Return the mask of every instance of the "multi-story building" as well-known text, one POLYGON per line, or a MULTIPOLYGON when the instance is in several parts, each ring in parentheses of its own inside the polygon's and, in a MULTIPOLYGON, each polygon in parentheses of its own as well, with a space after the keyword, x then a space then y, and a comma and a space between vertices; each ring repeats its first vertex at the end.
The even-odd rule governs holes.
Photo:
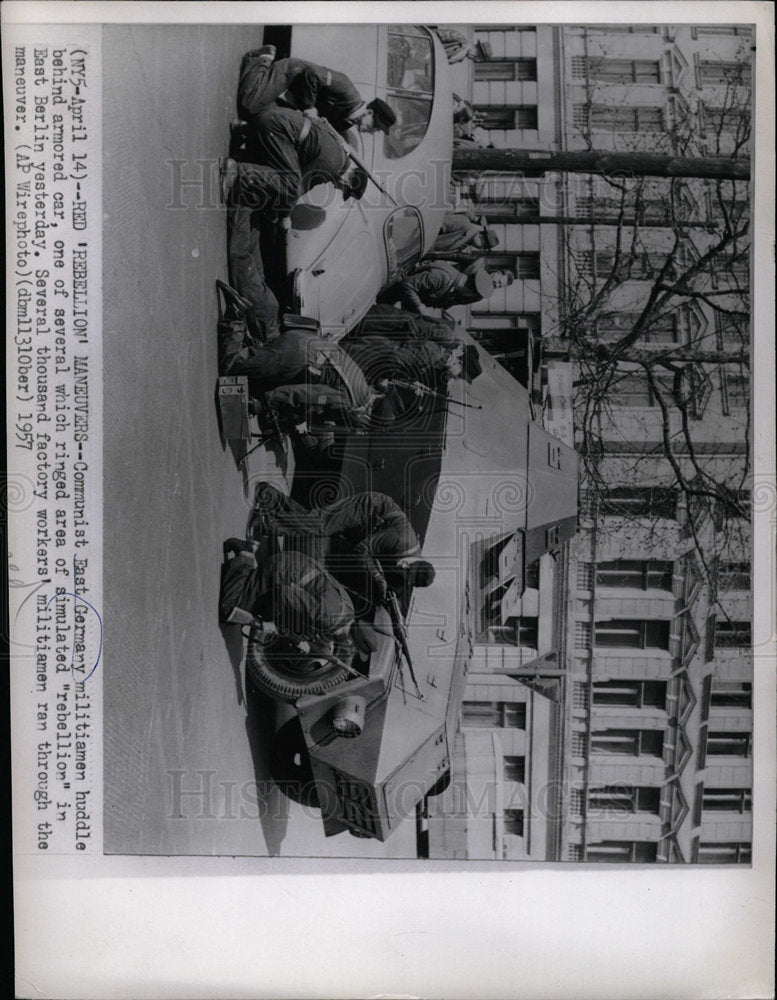
MULTIPOLYGON (((749 190, 744 182, 601 177, 555 173, 535 178, 491 171, 457 176, 457 205, 485 214, 501 238, 486 267, 513 269, 516 281, 460 315, 483 346, 516 372, 532 345, 543 345, 547 370, 568 368, 567 378, 545 380, 546 424, 558 427, 564 383, 572 399, 576 445, 585 456, 578 535, 557 553, 535 628, 513 634, 493 628, 478 647, 467 689, 453 783, 429 808, 430 856, 606 861, 749 862, 752 798, 752 683, 749 502, 749 190), (621 345, 619 357, 592 364, 591 345, 621 345), (659 300, 657 276, 674 291, 659 300)), ((746 26, 486 26, 473 31, 490 49, 489 61, 455 65, 455 89, 470 99, 481 117, 475 135, 481 144, 537 150, 591 149, 735 155, 747 153, 752 31, 746 26)))

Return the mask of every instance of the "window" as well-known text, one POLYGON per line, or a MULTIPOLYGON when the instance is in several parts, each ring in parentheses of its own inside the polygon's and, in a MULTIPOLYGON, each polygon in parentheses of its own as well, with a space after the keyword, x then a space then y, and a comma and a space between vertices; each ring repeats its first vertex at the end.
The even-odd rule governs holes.
POLYGON ((747 38, 751 38, 751 27, 740 25, 713 24, 715 25, 701 25, 693 27, 691 30, 693 37, 700 36, 718 36, 716 35, 743 37, 747 38))
MULTIPOLYGON (((538 640, 538 631, 537 618, 524 616, 507 619, 512 624, 502 625, 492 625, 487 628, 487 641, 492 644, 509 645, 537 648, 538 640)), ((497 588, 498 597, 497 604, 497 618, 499 613, 499 603, 507 588, 507 586, 497 588)))
POLYGON ((588 76, 592 79, 603 82, 616 84, 633 83, 661 83, 660 66, 659 61, 600 58, 588 58, 586 67, 588 76))
POLYGON ((634 25, 614 24, 612 25, 589 26, 585 30, 590 34, 606 34, 625 33, 648 34, 654 34, 659 33, 660 29, 656 26, 642 25, 634 25))
POLYGON ((593 706, 632 707, 641 708, 648 707, 665 708, 666 700, 666 681, 638 681, 615 679, 606 681, 595 681, 593 688, 593 706))
POLYGON ((729 562, 720 564, 718 571, 718 586, 720 590, 749 591, 751 586, 751 567, 750 562, 729 562))
POLYGON ((708 219, 716 221, 727 218, 733 225, 737 225, 744 221, 749 215, 749 200, 739 198, 732 200, 717 196, 712 192, 707 192, 706 205, 708 219))
POLYGON ((636 813, 645 812, 658 815, 660 803, 660 789, 656 787, 616 785, 589 789, 588 802, 588 811, 626 813, 636 813))
POLYGON ((524 811, 520 809, 505 809, 504 814, 504 830, 505 834, 510 834, 520 836, 524 836, 524 811))
POLYGON ((738 863, 750 863, 752 856, 751 844, 746 842, 703 842, 698 845, 697 863, 715 864, 738 863))
POLYGON ((729 108, 716 107, 705 104, 701 106, 704 132, 709 135, 717 135, 724 134, 744 137, 748 134, 750 127, 750 113, 748 108, 729 107, 729 108))
POLYGON ((613 487, 608 490, 600 508, 603 514, 611 516, 628 516, 637 517, 646 516, 672 518, 676 516, 677 495, 671 488, 659 487, 613 487))
POLYGON ((483 62, 474 62, 474 80, 479 81, 537 81, 537 66, 536 59, 530 58, 520 58, 518 59, 494 59, 483 62))
POLYGON ((508 781, 514 781, 520 783, 525 783, 525 757, 521 756, 504 756, 503 760, 504 766, 504 779, 508 781))
POLYGON ((390 275, 395 276, 405 273, 407 269, 420 255, 422 247, 422 226, 420 217, 416 209, 410 208, 402 208, 389 217, 385 224, 384 233, 388 264, 390 275))
POLYGON ((474 109, 482 116, 481 127, 488 130, 500 129, 504 130, 537 129, 538 123, 536 105, 506 107, 502 106, 477 105, 474 109))
POLYGON ((609 729, 592 733, 591 742, 592 752, 598 754, 615 754, 631 756, 646 756, 661 757, 663 753, 663 745, 664 739, 662 730, 647 730, 609 729))
POLYGON ((469 727, 507 728, 526 729, 526 704, 500 701, 492 702, 484 702, 464 701, 462 707, 462 726, 469 727))
POLYGON ((672 587, 673 565, 672 561, 652 560, 635 560, 621 559, 597 563, 596 571, 596 581, 598 585, 610 587, 646 589, 658 589, 670 591, 672 587))
POLYGON ((433 91, 433 51, 430 38, 423 29, 407 24, 389 25, 388 48, 387 87, 392 90, 419 91, 430 95, 433 91))
POLYGON ((710 704, 712 708, 727 707, 752 708, 752 684, 745 682, 725 682, 713 678, 710 697, 710 704))
MULTIPOLYGON (((641 333, 638 343, 650 343, 669 344, 676 343, 680 340, 678 316, 677 312, 662 314, 652 319, 649 324, 641 333)), ((597 324, 597 332, 602 339, 617 340, 630 334, 640 317, 638 312, 603 313, 597 324)), ((623 272, 623 278, 641 279, 655 275, 663 262, 658 262, 653 266, 645 254, 638 257, 622 261, 620 268, 623 272)), ((596 253, 597 275, 605 280, 612 273, 614 261, 613 255, 596 253)))
POLYGON ((640 198, 629 196, 624 199, 604 197, 582 197, 576 199, 575 210, 577 214, 591 219, 594 226, 600 220, 615 221, 622 215, 622 224, 627 226, 635 223, 669 223, 671 219, 671 206, 668 200, 640 198))
POLYGON ((573 110, 573 122, 577 127, 595 130, 622 131, 638 133, 648 131, 661 131, 664 127, 664 113, 661 107, 611 105, 574 105, 573 110))
POLYGON ((479 200, 473 205, 473 211, 479 215, 485 215, 488 221, 494 223, 509 223, 518 221, 526 217, 536 217, 539 213, 539 199, 527 197, 505 198, 490 198, 481 196, 479 200))
POLYGON ((595 622, 594 645, 603 647, 648 648, 668 649, 670 623, 668 621, 654 620, 611 619, 595 622))
POLYGON ((714 640, 716 648, 746 648, 752 646, 751 629, 751 623, 747 621, 716 620, 714 640))
MULTIPOLYGON (((610 392, 614 406, 633 408, 657 406, 658 404, 656 392, 644 372, 627 372, 619 375, 611 384, 610 392)), ((666 401, 671 401, 673 390, 673 380, 672 376, 653 373, 653 380, 662 398, 666 401)))
POLYGON ((751 750, 751 734, 746 732, 719 732, 709 731, 707 737, 706 753, 710 756, 741 757, 745 758, 750 756, 751 750))
POLYGON ((743 813, 752 811, 752 795, 750 789, 704 788, 702 803, 702 809, 706 811, 718 811, 743 813))
MULTIPOLYGON (((651 258, 647 253, 622 253, 616 257, 615 252, 595 251, 596 276, 604 280, 613 275, 622 280, 645 280, 656 277, 663 266, 664 260, 660 257, 651 258)), ((668 317, 660 317, 657 324, 651 323, 650 331, 646 331, 646 334, 653 331, 654 326, 668 325, 669 330, 676 331, 676 323, 673 316, 668 317)), ((618 314, 604 314, 598 325, 599 331, 604 326, 609 315, 618 314)), ((668 338, 673 341, 677 339, 675 333, 668 338)), ((634 316, 636 320, 640 314, 625 314, 634 316)))
POLYGON ((384 136, 384 153, 388 159, 397 159, 405 156, 418 146, 426 133, 430 119, 432 106, 431 99, 412 98, 398 95, 388 92, 387 101, 397 116, 397 121, 388 134, 384 136))
POLYGON ((504 775, 505 781, 516 781, 522 784, 526 781, 526 757, 504 757, 504 775))
POLYGON ((397 122, 384 138, 384 154, 391 159, 401 158, 417 147, 426 133, 431 115, 434 77, 433 52, 431 41, 425 30, 410 25, 389 25, 387 84, 387 100, 397 116, 397 122))
MULTIPOLYGON (((526 252, 515 255, 513 265, 516 278, 527 280, 539 280, 540 276, 540 264, 539 253, 531 252, 526 252)), ((487 265, 489 270, 492 270, 490 258, 487 265)))
POLYGON ((750 380, 748 375, 741 373, 733 373, 727 372, 721 366, 721 387, 724 405, 723 410, 727 413, 732 409, 745 408, 750 401, 750 380))
POLYGON ((539 336, 541 329, 541 316, 540 312, 514 313, 487 313, 472 311, 471 316, 472 325, 481 331, 528 331, 539 336))
POLYGON ((702 60, 699 64, 699 80, 702 86, 724 84, 749 85, 751 81, 751 68, 749 63, 702 60))
POLYGON ((657 858, 657 843, 642 841, 604 841, 588 845, 586 851, 586 860, 594 862, 619 862, 640 863, 655 862, 657 858))

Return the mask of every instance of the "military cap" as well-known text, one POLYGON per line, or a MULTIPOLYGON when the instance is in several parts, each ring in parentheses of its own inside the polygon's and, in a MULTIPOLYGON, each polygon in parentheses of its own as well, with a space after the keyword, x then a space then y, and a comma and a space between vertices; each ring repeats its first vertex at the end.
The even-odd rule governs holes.
POLYGON ((367 109, 373 112, 375 126, 387 135, 392 125, 396 123, 397 118, 395 113, 389 104, 379 98, 377 98, 367 104, 367 109))

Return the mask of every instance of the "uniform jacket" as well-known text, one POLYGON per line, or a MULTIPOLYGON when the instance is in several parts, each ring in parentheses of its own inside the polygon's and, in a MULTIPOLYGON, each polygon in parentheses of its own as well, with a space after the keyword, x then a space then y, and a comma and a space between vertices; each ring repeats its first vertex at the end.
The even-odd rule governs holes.
POLYGON ((422 265, 412 274, 380 293, 380 300, 384 302, 400 301, 403 308, 413 312, 420 312, 421 306, 446 308, 454 305, 469 304, 479 301, 481 297, 470 285, 466 276, 451 263, 444 261, 436 261, 422 265))
POLYGON ((442 253, 458 251, 470 245, 474 237, 482 232, 482 227, 463 213, 446 213, 443 223, 432 247, 432 253, 442 253))
POLYGON ((274 207, 280 210, 289 210, 303 192, 318 184, 334 180, 342 174, 347 164, 347 156, 326 122, 307 118, 302 112, 291 108, 271 107, 262 111, 250 120, 246 147, 248 162, 240 164, 240 202, 256 209, 262 205, 262 194, 268 186, 274 207), (252 165, 258 165, 259 170, 252 170, 252 165))

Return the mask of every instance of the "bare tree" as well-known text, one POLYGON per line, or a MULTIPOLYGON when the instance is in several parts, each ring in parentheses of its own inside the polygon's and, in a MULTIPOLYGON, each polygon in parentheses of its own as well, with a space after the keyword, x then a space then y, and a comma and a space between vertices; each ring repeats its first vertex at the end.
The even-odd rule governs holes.
MULTIPOLYGON (((559 277, 558 327, 542 337, 546 355, 569 358, 575 365, 574 401, 577 444, 582 459, 584 487, 599 513, 645 521, 646 506, 637 516, 613 483, 655 483, 658 509, 670 493, 684 512, 685 529, 716 599, 716 559, 737 532, 748 531, 750 460, 750 325, 749 272, 750 240, 749 180, 734 179, 730 177, 653 179, 636 175, 590 177, 589 219, 564 227, 567 272, 559 277)), ((696 108, 693 123, 678 122, 669 140, 674 149, 722 152, 745 163, 750 140, 749 89, 732 79, 723 108, 696 108)))

